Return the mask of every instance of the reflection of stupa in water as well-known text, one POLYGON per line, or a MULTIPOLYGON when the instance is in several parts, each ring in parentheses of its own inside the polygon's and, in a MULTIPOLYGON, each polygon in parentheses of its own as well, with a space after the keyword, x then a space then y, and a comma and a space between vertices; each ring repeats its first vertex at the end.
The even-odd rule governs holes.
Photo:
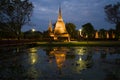
MULTIPOLYGON (((61 47, 62 48, 55 48, 51 51, 49 53, 49 57, 52 56, 54 56, 56 63, 58 68, 61 69, 62 68, 64 63, 66 59, 66 54, 68 50, 69 49, 65 48, 61 47)), ((52 60, 53 59, 49 58, 50 60, 48 61, 52 62, 52 60)))
POLYGON ((63 53, 59 53, 57 54, 56 52, 55 57, 57 65, 58 68, 62 68, 63 64, 65 60, 65 54, 63 53))
POLYGON ((55 48, 54 50, 54 54, 56 61, 57 66, 60 70, 61 69, 65 61, 66 55, 67 50, 66 49, 61 47, 62 48, 55 48))
POLYGON ((49 25, 48 30, 50 37, 54 39, 55 40, 64 40, 65 42, 65 40, 69 41, 70 39, 70 37, 66 29, 65 24, 63 20, 62 15, 61 8, 59 8, 58 18, 54 28, 52 31, 52 24, 50 21, 49 25))

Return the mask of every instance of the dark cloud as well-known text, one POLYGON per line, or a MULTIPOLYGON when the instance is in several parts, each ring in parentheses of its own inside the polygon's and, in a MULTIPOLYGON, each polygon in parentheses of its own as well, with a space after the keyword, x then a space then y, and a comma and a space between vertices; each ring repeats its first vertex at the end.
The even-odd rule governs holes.
MULTIPOLYGON (((106 18, 104 11, 104 6, 110 4, 114 4, 120 0, 31 0, 29 1, 33 2, 34 8, 34 10, 31 22, 37 26, 31 26, 41 31, 43 31, 47 29, 49 22, 50 19, 54 24, 57 19, 58 9, 60 5, 62 9, 62 12, 63 18, 65 22, 70 22, 74 23, 77 27, 77 29, 81 28, 82 25, 88 22, 91 22, 96 30, 97 29, 106 28, 104 29, 114 28, 114 25, 111 24, 106 21, 105 20, 105 16, 106 18)), ((31 29, 31 27, 24 27, 23 30, 31 29)))

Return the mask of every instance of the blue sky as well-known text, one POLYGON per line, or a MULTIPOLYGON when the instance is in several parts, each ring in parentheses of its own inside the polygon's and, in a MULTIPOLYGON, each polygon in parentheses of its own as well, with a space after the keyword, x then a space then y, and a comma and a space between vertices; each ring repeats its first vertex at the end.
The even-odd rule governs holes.
POLYGON ((44 31, 48 29, 48 25, 50 20, 53 22, 51 23, 55 23, 57 19, 58 13, 58 9, 61 4, 61 6, 63 19, 65 23, 68 22, 74 23, 76 25, 76 29, 79 29, 83 27, 81 26, 89 22, 93 25, 95 29, 99 30, 99 29, 103 28, 108 30, 110 28, 114 28, 112 29, 116 28, 114 26, 116 25, 112 24, 111 24, 105 20, 106 17, 104 11, 104 6, 110 4, 114 4, 118 2, 120 2, 119 0, 30 0, 33 4, 34 5, 33 14, 31 18, 32 25, 30 26, 25 26, 21 29, 24 31, 31 30, 29 29, 34 28, 39 31, 44 31))

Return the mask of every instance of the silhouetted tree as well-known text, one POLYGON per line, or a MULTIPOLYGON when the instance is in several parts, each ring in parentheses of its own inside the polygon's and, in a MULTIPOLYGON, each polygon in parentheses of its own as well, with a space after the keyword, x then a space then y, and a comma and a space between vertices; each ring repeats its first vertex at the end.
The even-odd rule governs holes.
POLYGON ((109 38, 112 38, 110 39, 114 38, 115 34, 115 30, 113 29, 109 29, 108 31, 109 35, 109 38))
POLYGON ((107 20, 111 23, 117 24, 116 25, 116 35, 117 33, 116 38, 119 38, 120 34, 120 3, 119 2, 113 5, 111 4, 105 6, 104 8, 107 18, 107 20))
POLYGON ((105 39, 106 37, 106 32, 108 32, 104 29, 100 29, 99 32, 99 36, 100 38, 105 39))
POLYGON ((66 23, 66 26, 65 24, 67 31, 71 37, 72 38, 76 38, 77 33, 75 32, 77 32, 76 29, 76 25, 72 23, 66 23))
MULTIPOLYGON (((116 24, 116 38, 120 38, 120 22, 116 24)), ((120 15, 120 14, 119 13, 119 15, 120 15)))
POLYGON ((87 35, 87 38, 94 38, 95 32, 93 25, 90 23, 86 23, 88 24, 84 24, 82 27, 82 34, 85 38, 87 35))
POLYGON ((31 30, 24 32, 24 38, 27 39, 37 39, 42 40, 43 35, 42 32, 38 31, 34 31, 34 32, 31 30))
POLYGON ((51 36, 50 37, 50 32, 47 30, 43 32, 43 39, 48 41, 52 41, 53 40, 51 36))
POLYGON ((22 26, 29 22, 30 21, 30 17, 32 13, 33 8, 33 4, 30 2, 28 1, 30 0, 1 0, 0 3, 0 25, 2 24, 1 28, 0 26, 0 31, 4 31, 5 33, 5 31, 10 33, 14 33, 18 38, 19 39, 21 34, 21 30, 22 26))

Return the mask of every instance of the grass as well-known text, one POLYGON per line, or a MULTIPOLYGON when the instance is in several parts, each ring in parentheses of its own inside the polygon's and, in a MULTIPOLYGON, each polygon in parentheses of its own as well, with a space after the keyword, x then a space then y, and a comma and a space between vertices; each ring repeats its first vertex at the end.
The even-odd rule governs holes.
POLYGON ((16 41, 18 40, 12 40, 8 41, 0 41, 0 47, 6 46, 10 47, 8 46, 21 46, 22 44, 22 46, 26 45, 31 46, 51 46, 49 47, 54 46, 64 46, 68 47, 73 46, 120 46, 120 41, 78 41, 64 42, 42 42, 38 41, 24 40, 16 41))
POLYGON ((36 42, 35 45, 44 46, 120 46, 120 41, 87 41, 89 42, 85 41, 76 42, 78 41, 74 42, 36 42))

